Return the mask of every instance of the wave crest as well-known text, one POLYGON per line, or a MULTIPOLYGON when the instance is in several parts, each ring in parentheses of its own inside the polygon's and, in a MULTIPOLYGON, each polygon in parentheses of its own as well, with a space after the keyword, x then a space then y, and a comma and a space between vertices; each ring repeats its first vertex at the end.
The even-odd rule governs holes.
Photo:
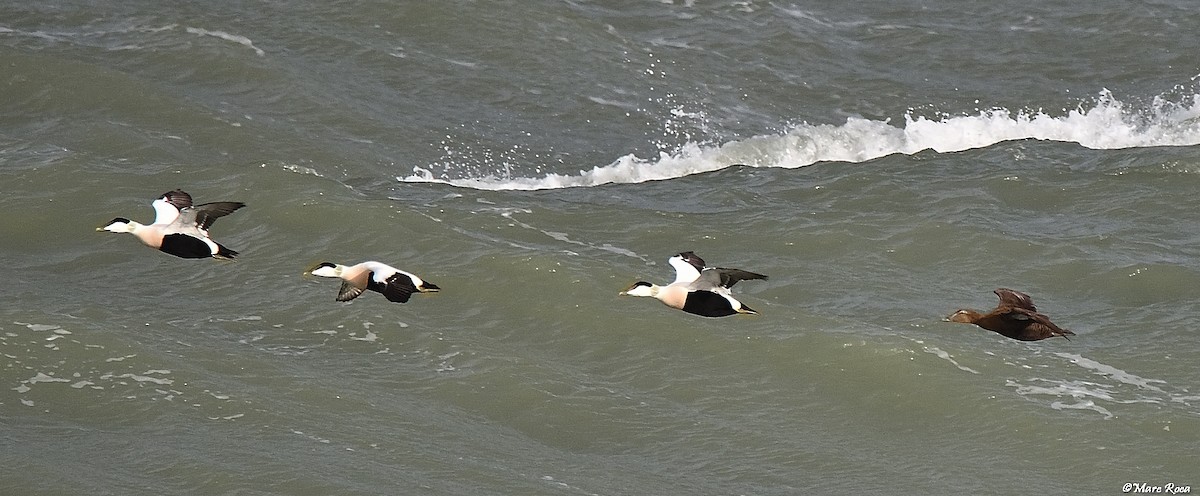
POLYGON ((1093 107, 1086 109, 1080 107, 1055 117, 1042 111, 1011 111, 1003 108, 984 110, 975 115, 947 116, 934 119, 906 114, 902 128, 890 122, 851 117, 842 125, 802 123, 792 126, 782 134, 757 136, 716 145, 705 145, 688 142, 675 151, 647 159, 628 154, 607 165, 581 170, 575 175, 551 173, 541 177, 520 178, 491 176, 457 179, 438 179, 430 170, 416 167, 412 175, 396 178, 404 182, 431 182, 484 190, 527 190, 587 187, 613 183, 635 183, 676 178, 698 173, 715 171, 738 164, 760 167, 796 168, 826 161, 861 162, 896 153, 913 154, 926 149, 947 153, 986 147, 1001 142, 1024 139, 1072 142, 1092 149, 1110 149, 1164 146, 1188 146, 1200 144, 1200 95, 1192 95, 1190 102, 1174 103, 1160 97, 1145 111, 1133 111, 1107 91, 1102 92, 1093 107))

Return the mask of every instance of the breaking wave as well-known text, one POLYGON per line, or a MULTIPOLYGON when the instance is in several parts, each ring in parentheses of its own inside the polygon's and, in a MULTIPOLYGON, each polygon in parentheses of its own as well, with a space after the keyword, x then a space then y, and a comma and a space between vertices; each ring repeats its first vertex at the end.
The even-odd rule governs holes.
POLYGON ((431 170, 415 167, 412 175, 396 177, 399 181, 440 183, 481 190, 528 190, 594 186, 613 183, 635 183, 676 178, 698 173, 715 171, 737 164, 759 167, 797 168, 825 161, 861 162, 896 153, 910 154, 929 149, 944 153, 980 148, 1011 140, 1030 139, 1077 143, 1087 148, 1100 149, 1169 146, 1187 146, 1200 144, 1200 95, 1193 95, 1181 104, 1158 97, 1147 110, 1133 110, 1104 90, 1091 108, 1080 107, 1060 115, 1051 115, 1041 111, 1013 111, 1001 108, 980 111, 976 114, 935 118, 906 115, 901 126, 885 121, 851 117, 842 125, 797 124, 780 134, 759 136, 713 145, 689 142, 672 152, 648 159, 626 154, 609 164, 571 174, 550 173, 540 177, 487 176, 452 179, 436 177, 431 170))

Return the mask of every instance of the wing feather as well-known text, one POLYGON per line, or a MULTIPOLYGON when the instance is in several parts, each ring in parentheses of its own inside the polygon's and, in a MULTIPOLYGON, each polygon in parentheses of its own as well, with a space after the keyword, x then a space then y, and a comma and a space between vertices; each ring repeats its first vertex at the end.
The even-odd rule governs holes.
POLYGON ((739 269, 717 268, 710 268, 702 271, 697 283, 702 283, 710 287, 732 288, 738 282, 744 280, 764 280, 769 278, 765 275, 751 272, 739 269))
POLYGON ((163 194, 159 197, 179 210, 193 206, 191 195, 179 189, 177 189, 163 194))
POLYGON ((343 302, 352 300, 356 298, 364 292, 366 288, 361 288, 356 286, 348 281, 343 281, 338 294, 335 301, 343 302))
POLYGON ((1031 298, 1027 294, 1017 291, 1005 288, 998 288, 993 292, 999 297, 1001 306, 1006 305, 1022 308, 1035 312, 1038 311, 1031 298))
POLYGON ((706 265, 706 262, 692 251, 685 251, 677 255, 683 259, 683 260, 694 267, 698 271, 703 271, 706 265))
POLYGON ((219 218, 228 215, 241 208, 247 205, 241 202, 214 202, 204 204, 194 207, 194 219, 198 228, 202 230, 206 230, 219 218))
POLYGON ((385 296, 389 301, 403 303, 408 301, 413 293, 418 291, 412 280, 406 273, 398 272, 382 282, 376 281, 373 276, 370 280, 368 288, 379 292, 385 296))
POLYGON ((1001 318, 1008 321, 1018 323, 1026 328, 1030 334, 1039 335, 1045 335, 1046 337, 1060 335, 1065 337, 1068 335, 1074 335, 1074 332, 1061 328, 1052 322, 1048 316, 1026 308, 1016 307, 1009 307, 1006 311, 1000 314, 1001 318))
POLYGON ((689 283, 697 280, 700 276, 703 267, 704 261, 690 251, 681 253, 669 258, 668 262, 676 270, 676 277, 673 283, 689 283))

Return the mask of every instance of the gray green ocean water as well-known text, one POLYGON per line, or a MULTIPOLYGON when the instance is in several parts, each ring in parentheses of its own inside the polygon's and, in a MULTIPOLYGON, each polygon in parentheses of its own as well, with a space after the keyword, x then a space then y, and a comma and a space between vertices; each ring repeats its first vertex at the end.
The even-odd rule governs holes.
POLYGON ((1200 485, 1200 374, 1200 223, 1200 10, 1191 2, 701 2, 668 0, 609 2, 1 2, 0 16, 0 494, 363 494, 512 495, 741 494, 1117 494, 1200 485), (233 200, 250 205, 215 224, 212 237, 243 254, 237 262, 179 259, 142 247, 133 237, 94 232, 112 217, 152 220, 151 199, 181 187, 199 202, 233 200), (671 281, 668 256, 693 249, 711 263, 769 274, 735 289, 759 316, 705 319, 616 294, 634 281, 671 281), (399 306, 371 293, 347 304, 334 302, 338 282, 301 275, 316 262, 378 260, 419 274, 444 289, 399 306), (1027 343, 940 319, 959 307, 990 309, 999 286, 1024 290, 1074 338, 1027 343))

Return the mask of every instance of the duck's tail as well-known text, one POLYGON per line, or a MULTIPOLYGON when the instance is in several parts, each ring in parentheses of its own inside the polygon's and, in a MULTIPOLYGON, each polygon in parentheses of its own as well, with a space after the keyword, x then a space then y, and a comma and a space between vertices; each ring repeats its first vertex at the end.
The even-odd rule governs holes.
POLYGON ((758 313, 757 311, 749 307, 744 304, 741 304, 740 308, 736 310, 739 314, 757 315, 758 313))
POLYGON ((1057 334, 1070 342, 1070 338, 1067 336, 1073 336, 1077 334, 1069 330, 1064 329, 1060 329, 1060 332, 1057 334))
POLYGON ((239 252, 229 249, 221 244, 217 243, 218 251, 213 256, 213 258, 232 261, 238 256, 239 252))

